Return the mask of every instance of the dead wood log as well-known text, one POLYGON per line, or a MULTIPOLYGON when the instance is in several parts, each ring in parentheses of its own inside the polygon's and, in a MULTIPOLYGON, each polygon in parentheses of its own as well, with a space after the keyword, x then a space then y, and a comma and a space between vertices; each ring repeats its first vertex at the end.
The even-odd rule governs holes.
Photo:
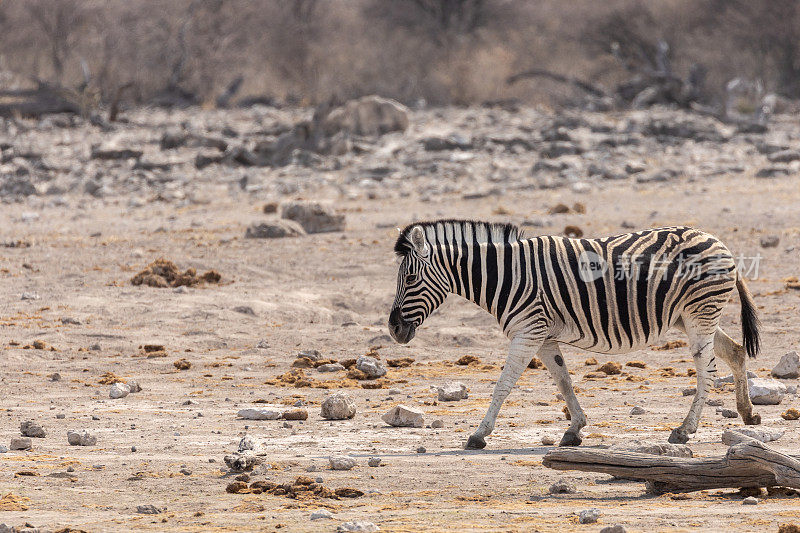
POLYGON ((543 459, 544 466, 558 470, 576 470, 606 473, 622 478, 647 481, 652 492, 660 493, 671 492, 690 492, 704 489, 782 486, 800 489, 800 456, 792 456, 777 451, 754 439, 730 447, 725 456, 705 458, 685 458, 661 456, 631 452, 574 448, 558 448, 549 452, 543 459))

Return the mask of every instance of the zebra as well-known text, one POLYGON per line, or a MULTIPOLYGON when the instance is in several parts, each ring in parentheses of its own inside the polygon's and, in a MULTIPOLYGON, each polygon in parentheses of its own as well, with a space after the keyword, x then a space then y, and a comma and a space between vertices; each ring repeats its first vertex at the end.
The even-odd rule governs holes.
POLYGON ((388 321, 390 333, 398 343, 409 343, 424 320, 452 293, 470 300, 493 315, 510 341, 509 352, 483 420, 464 446, 468 449, 485 448, 485 437, 493 431, 500 407, 535 354, 541 359, 566 401, 571 422, 558 445, 575 447, 581 443, 580 431, 587 423, 575 393, 559 345, 563 344, 598 353, 625 353, 655 344, 673 327, 685 332, 695 364, 697 387, 688 415, 669 436, 670 443, 685 443, 696 430, 716 370, 715 357, 719 357, 732 368, 738 411, 746 425, 760 425, 760 415, 754 413, 748 389, 745 353, 754 358, 760 350, 759 322, 752 297, 730 251, 716 237, 690 227, 666 227, 594 239, 542 236, 526 238, 515 225, 463 220, 442 220, 412 224, 401 230, 394 249, 400 260, 395 298, 388 321), (720 316, 735 287, 739 294, 744 347, 719 328, 720 316))

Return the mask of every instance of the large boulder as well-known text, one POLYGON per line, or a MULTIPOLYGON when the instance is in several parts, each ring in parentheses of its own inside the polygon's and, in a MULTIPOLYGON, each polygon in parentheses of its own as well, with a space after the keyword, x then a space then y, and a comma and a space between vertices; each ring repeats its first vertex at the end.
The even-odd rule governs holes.
POLYGON ((345 216, 336 214, 330 206, 324 205, 318 202, 308 201, 292 201, 286 203, 281 206, 281 218, 290 220, 299 224, 308 234, 315 233, 343 231, 345 227, 345 216))
POLYGON ((771 373, 773 377, 784 379, 792 379, 800 377, 800 357, 797 351, 792 351, 783 355, 778 364, 773 369, 771 373))
POLYGON ((323 133, 329 137, 343 131, 350 134, 369 136, 377 136, 396 131, 405 131, 409 125, 409 113, 407 108, 396 101, 373 95, 350 101, 344 105, 333 109, 322 119, 320 123, 323 133))
POLYGON ((780 404, 786 392, 786 386, 779 381, 767 378, 748 378, 749 393, 752 403, 760 405, 776 405, 780 404))

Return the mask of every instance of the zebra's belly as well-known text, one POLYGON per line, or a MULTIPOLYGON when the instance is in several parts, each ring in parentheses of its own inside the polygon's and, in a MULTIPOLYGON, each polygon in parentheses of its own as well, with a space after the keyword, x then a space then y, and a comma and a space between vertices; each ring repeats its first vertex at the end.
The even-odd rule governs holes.
POLYGON ((563 331, 556 339, 559 342, 585 350, 596 353, 611 354, 621 354, 644 349, 652 345, 663 344, 665 336, 671 327, 667 326, 658 331, 652 331, 645 337, 635 337, 632 342, 622 334, 619 339, 613 332, 608 332, 609 340, 602 332, 598 332, 598 339, 582 336, 576 332, 567 330, 563 331))

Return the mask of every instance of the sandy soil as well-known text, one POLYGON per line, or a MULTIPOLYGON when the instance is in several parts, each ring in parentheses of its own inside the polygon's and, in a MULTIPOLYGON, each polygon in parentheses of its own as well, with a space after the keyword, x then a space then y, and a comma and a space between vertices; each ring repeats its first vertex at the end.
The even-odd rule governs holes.
MULTIPOLYGON (((0 495, 13 494, 0 504, 0 524, 95 531, 331 531, 348 520, 369 520, 385 531, 595 531, 620 523, 630 531, 776 531, 779 523, 800 523, 800 497, 771 496, 750 507, 734 489, 699 492, 679 500, 646 494, 642 483, 614 481, 607 475, 552 471, 541 466, 544 436, 559 438, 567 425, 551 379, 544 370, 527 370, 504 406, 485 451, 464 451, 461 446, 482 417, 508 345, 489 315, 453 295, 405 347, 389 339, 385 324, 395 285, 394 228, 416 219, 463 217, 520 222, 534 218, 543 226, 527 228, 527 233, 561 233, 565 225, 577 225, 590 237, 622 232, 623 221, 638 228, 675 224, 690 224, 720 236, 735 254, 761 255, 759 278, 749 283, 762 314, 764 350, 749 367, 764 378, 783 354, 800 346, 799 291, 785 288, 785 278, 800 274, 800 195, 796 175, 757 180, 746 151, 740 154, 745 172, 647 183, 610 182, 581 193, 569 188, 521 189, 474 200, 464 199, 461 188, 428 196, 420 178, 401 195, 342 195, 330 187, 301 193, 304 198, 329 199, 347 216, 347 231, 273 240, 244 239, 246 227, 265 218, 260 210, 271 195, 231 190, 219 195, 209 188, 205 200, 180 204, 158 201, 131 206, 126 195, 97 199, 66 192, 67 205, 9 203, 0 212, 2 238, 30 243, 30 248, 0 248, 0 400, 0 443, 7 445, 23 420, 34 419, 46 428, 47 438, 33 440, 33 450, 0 453, 0 495), (375 345, 381 358, 414 357, 413 366, 389 369, 383 389, 346 388, 357 402, 357 417, 346 421, 323 421, 319 405, 331 390, 272 386, 264 382, 288 371, 299 350, 316 348, 325 357, 341 360, 361 356, 375 345), (366 493, 355 499, 292 499, 274 495, 228 494, 224 489, 233 479, 222 460, 245 434, 265 440, 268 466, 253 478, 286 483, 301 475, 321 476, 327 488, 354 487, 366 493), (130 285, 130 277, 160 256, 185 267, 221 272, 222 284, 175 290, 130 285), (305 422, 237 420, 236 412, 258 400, 280 405, 301 401, 311 416, 305 422), (399 402, 424 409, 427 423, 441 418, 444 428, 389 428, 379 417, 399 402), (139 382, 144 391, 113 401, 99 381, 106 372, 139 382), (469 386, 469 400, 437 404, 434 387, 453 379, 469 386), (66 431, 85 428, 98 437, 95 447, 68 446, 66 431), (359 461, 352 471, 330 471, 327 457, 347 453, 359 461), (586 214, 547 215, 555 203, 585 203, 586 214), (548 486, 560 478, 575 482, 578 494, 548 495, 548 486), (576 513, 592 507, 602 511, 599 523, 579 526, 576 513), (138 346, 163 343, 168 357, 145 358, 138 346), (465 354, 479 357, 482 365, 458 366, 452 363, 465 354), (158 515, 137 514, 137 506, 150 504, 166 509, 158 515), (762 248, 758 243, 764 235, 780 235, 778 247, 762 248), (328 508, 335 519, 309 520, 311 511, 328 508), (192 363, 189 370, 177 370, 172 363, 183 357, 192 363), (24 349, 38 339, 55 349, 24 349), (380 468, 366 466, 371 455, 383 458, 380 468), (252 307, 254 315, 233 311, 238 306, 252 307), (39 299, 21 300, 22 293, 35 293, 39 299)), ((609 356, 564 349, 590 423, 584 430, 584 446, 607 446, 637 441, 663 441, 686 414, 691 400, 681 390, 694 385, 686 348, 609 356), (604 361, 644 360, 646 369, 626 368, 626 375, 584 380, 588 356, 604 361), (645 408, 645 415, 629 416, 632 405, 645 408), (675 368, 676 377, 663 377, 663 367, 675 368)), ((696 455, 722 455, 721 430, 742 425, 706 407, 699 431, 689 442, 696 455)), ((800 401, 790 394, 780 406, 756 406, 765 426, 787 431, 774 447, 797 452, 800 422, 783 421, 780 414, 800 401)), ((734 338, 740 338, 737 302, 727 308, 723 325, 734 338)), ((734 409, 734 393, 729 389, 710 395, 734 409)), ((310 371, 307 376, 341 383, 341 376, 310 371)), ((669 150, 653 165, 665 165, 669 150)))

